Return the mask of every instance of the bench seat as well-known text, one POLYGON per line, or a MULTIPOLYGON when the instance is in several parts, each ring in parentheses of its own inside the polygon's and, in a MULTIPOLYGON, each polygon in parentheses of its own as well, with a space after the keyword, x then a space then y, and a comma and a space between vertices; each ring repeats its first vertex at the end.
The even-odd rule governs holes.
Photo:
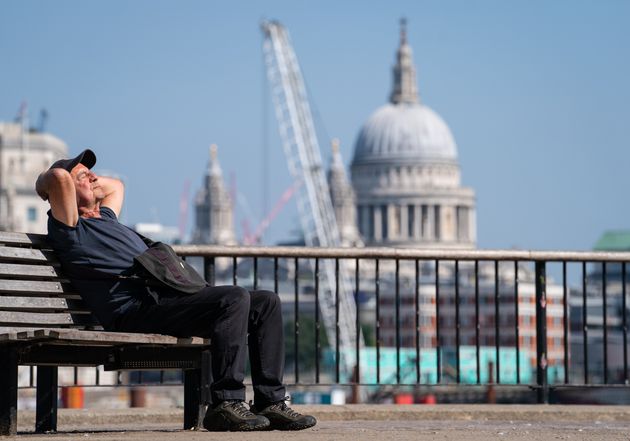
POLYGON ((210 368, 209 341, 198 337, 180 338, 167 335, 117 332, 104 331, 64 274, 44 235, 4 232, 0 232, 0 392, 0 436, 17 434, 17 416, 18 365, 37 366, 36 416, 35 432, 48 432, 57 430, 58 366, 104 366, 105 370, 182 369, 184 374, 184 429, 198 428, 206 406, 209 402, 210 368))

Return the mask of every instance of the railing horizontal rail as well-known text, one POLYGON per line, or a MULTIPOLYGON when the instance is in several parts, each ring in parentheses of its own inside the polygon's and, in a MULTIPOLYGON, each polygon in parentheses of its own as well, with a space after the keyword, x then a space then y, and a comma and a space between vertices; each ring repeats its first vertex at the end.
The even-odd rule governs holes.
POLYGON ((290 247, 284 246, 262 247, 219 246, 205 245, 178 245, 173 247, 177 253, 184 256, 227 257, 265 257, 274 258, 278 257, 287 258, 293 257, 310 258, 356 258, 449 260, 538 261, 554 262, 558 261, 577 262, 611 262, 630 261, 630 252, 598 252, 576 251, 538 251, 516 250, 436 250, 381 248, 330 248, 308 247, 290 247))

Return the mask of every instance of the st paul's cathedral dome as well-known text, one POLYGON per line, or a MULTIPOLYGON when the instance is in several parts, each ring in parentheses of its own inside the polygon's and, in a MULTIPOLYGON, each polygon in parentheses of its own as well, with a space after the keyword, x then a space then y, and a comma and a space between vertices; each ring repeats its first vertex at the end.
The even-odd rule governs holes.
MULTIPOLYGON (((369 246, 378 246, 454 248, 474 248, 476 240, 475 195, 472 189, 461 186, 457 147, 448 125, 437 113, 420 101, 416 84, 416 75, 412 50, 407 41, 406 28, 403 21, 399 46, 393 71, 393 85, 389 102, 376 110, 363 126, 358 135, 351 165, 351 183, 355 198, 356 212, 354 222, 364 243, 369 246)), ((341 227, 351 219, 337 219, 341 227)))

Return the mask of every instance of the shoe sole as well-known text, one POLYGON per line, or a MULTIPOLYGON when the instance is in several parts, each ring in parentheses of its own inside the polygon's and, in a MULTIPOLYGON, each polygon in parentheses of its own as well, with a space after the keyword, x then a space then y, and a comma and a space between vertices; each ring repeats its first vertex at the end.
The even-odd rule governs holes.
POLYGON ((207 431, 214 432, 242 432, 251 431, 264 430, 268 430, 269 425, 263 424, 252 426, 246 424, 242 424, 234 427, 227 428, 223 427, 216 428, 218 427, 213 427, 211 428, 205 427, 207 431))
MULTIPOLYGON (((311 427, 315 426, 316 423, 308 424, 304 424, 292 423, 282 427, 275 428, 275 430, 288 431, 297 431, 307 429, 311 427)), ((274 427, 270 429, 274 430, 274 427)))
POLYGON ((294 422, 286 424, 275 424, 272 422, 265 430, 293 431, 297 431, 307 429, 316 425, 317 421, 312 421, 314 422, 306 423, 294 422))
POLYGON ((206 430, 213 432, 245 431, 265 430, 271 425, 268 423, 264 423, 256 425, 250 425, 246 423, 242 423, 238 424, 232 422, 224 417, 221 417, 223 421, 212 421, 217 424, 211 426, 210 422, 206 425, 205 420, 203 425, 206 430))

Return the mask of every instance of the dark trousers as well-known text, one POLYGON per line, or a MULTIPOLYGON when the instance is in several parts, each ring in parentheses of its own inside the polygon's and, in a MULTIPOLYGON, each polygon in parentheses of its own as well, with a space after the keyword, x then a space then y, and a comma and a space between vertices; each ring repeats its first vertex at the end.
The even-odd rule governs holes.
POLYGON ((165 292, 159 292, 159 304, 149 300, 129 309, 117 318, 115 328, 120 331, 169 334, 178 337, 198 336, 211 339, 211 347, 213 383, 211 389, 213 403, 232 399, 245 400, 244 375, 248 344, 255 405, 260 406, 284 399, 286 392, 282 382, 284 366, 284 341, 280 299, 277 294, 265 290, 249 291, 238 286, 206 287, 195 294, 187 295, 165 292))

